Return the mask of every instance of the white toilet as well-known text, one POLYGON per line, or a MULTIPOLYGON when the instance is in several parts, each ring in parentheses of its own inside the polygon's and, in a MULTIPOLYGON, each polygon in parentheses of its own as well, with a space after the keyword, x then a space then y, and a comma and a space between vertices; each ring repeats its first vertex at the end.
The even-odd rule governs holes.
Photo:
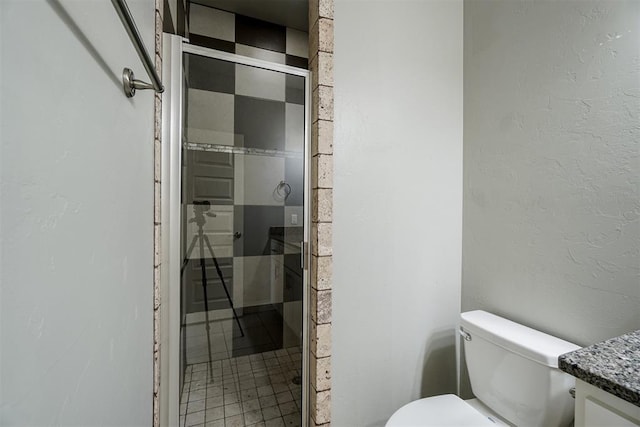
POLYGON ((581 347, 490 313, 478 310, 462 313, 460 333, 464 338, 464 349, 472 390, 476 398, 466 401, 454 395, 435 396, 414 401, 398 409, 387 422, 386 427, 409 426, 479 426, 514 425, 520 427, 538 426, 543 427, 563 427, 571 424, 574 413, 574 403, 569 391, 574 385, 574 378, 558 369, 558 356, 581 347))

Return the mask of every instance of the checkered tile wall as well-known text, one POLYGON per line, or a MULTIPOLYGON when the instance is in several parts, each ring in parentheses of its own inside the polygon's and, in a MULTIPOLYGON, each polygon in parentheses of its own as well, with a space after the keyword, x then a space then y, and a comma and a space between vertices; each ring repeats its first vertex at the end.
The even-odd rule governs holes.
MULTIPOLYGON (((221 219, 228 213, 233 232, 239 235, 230 242, 221 238, 225 224, 213 220, 206 232, 213 243, 236 307, 275 306, 287 323, 287 313, 298 312, 294 306, 301 304, 301 277, 298 242, 302 241, 303 201, 304 98, 304 78, 201 56, 188 54, 184 62, 187 79, 185 136, 188 149, 187 167, 190 171, 189 186, 185 195, 187 205, 196 200, 209 200, 221 219)), ((307 33, 203 6, 191 4, 190 42, 214 49, 307 69, 307 33)), ((191 311, 201 311, 203 307, 197 280, 193 284, 191 311)), ((283 346, 291 345, 300 338, 293 330, 288 338, 284 327, 283 346)), ((213 279, 207 288, 212 287, 210 295, 214 295, 220 283, 213 279)))
POLYGON ((191 43, 227 52, 269 60, 273 62, 304 68, 308 68, 308 34, 305 32, 270 23, 252 18, 192 3, 190 9, 190 33, 189 38, 191 43))

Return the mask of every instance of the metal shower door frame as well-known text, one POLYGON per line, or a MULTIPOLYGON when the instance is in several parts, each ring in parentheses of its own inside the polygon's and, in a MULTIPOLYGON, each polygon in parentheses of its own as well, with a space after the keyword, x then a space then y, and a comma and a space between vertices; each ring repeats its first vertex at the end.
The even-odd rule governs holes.
POLYGON ((170 287, 170 283, 180 283, 180 264, 181 218, 180 203, 183 127, 183 54, 187 53, 302 77, 305 79, 304 160, 304 186, 303 217, 304 239, 301 246, 303 261, 303 315, 302 371, 303 375, 302 392, 302 426, 307 427, 309 416, 309 320, 311 252, 310 234, 311 230, 311 182, 310 178, 311 158, 311 73, 307 70, 189 44, 188 40, 176 35, 164 34, 163 76, 166 86, 163 94, 162 124, 161 203, 161 240, 162 256, 161 273, 160 340, 162 344, 160 358, 160 425, 177 425, 179 417, 180 351, 180 286, 170 287))

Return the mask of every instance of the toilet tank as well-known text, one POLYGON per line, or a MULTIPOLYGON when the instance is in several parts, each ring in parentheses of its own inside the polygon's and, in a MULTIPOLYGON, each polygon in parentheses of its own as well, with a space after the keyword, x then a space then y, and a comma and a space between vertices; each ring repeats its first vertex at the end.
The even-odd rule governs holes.
POLYGON ((565 353, 576 350, 579 346, 484 311, 477 310, 461 313, 461 328, 463 332, 466 363, 473 393, 481 401, 506 420, 519 427, 538 426, 550 427, 567 426, 573 421, 574 409, 574 401, 569 392, 574 385, 574 378, 558 369, 558 356, 565 353))

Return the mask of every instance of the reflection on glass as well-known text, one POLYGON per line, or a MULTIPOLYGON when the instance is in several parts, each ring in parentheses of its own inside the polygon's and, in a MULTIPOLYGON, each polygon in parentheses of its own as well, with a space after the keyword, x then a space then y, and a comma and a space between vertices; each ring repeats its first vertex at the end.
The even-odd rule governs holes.
POLYGON ((185 78, 182 213, 182 264, 181 302, 182 376, 181 415, 204 411, 202 423, 231 417, 242 426, 279 418, 287 425, 301 425, 302 327, 302 278, 300 243, 303 239, 304 78, 186 53, 184 58, 185 78))

